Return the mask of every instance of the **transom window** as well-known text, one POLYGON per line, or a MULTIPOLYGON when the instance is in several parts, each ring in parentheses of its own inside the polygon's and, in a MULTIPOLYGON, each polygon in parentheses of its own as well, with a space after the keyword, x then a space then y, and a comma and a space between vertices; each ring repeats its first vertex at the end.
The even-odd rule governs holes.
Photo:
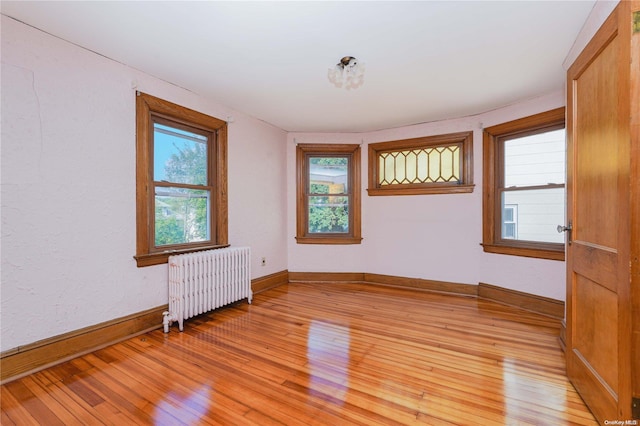
POLYGON ((555 259, 564 259, 564 234, 557 233, 557 225, 565 223, 565 140, 564 107, 555 110, 485 129, 484 136, 484 170, 485 182, 484 233, 483 242, 484 250, 489 252, 555 259))
POLYGON ((456 144, 442 147, 428 148, 400 151, 381 152, 378 157, 379 161, 378 169, 379 173, 378 182, 380 186, 399 184, 411 184, 445 182, 451 182, 460 183, 461 179, 460 172, 460 156, 461 148, 460 144, 456 144))
POLYGON ((459 133, 396 141, 369 144, 369 195, 390 195, 439 193, 456 192, 472 192, 472 132, 459 133))
POLYGON ((135 258, 139 266, 147 266, 166 262, 170 254, 227 246, 226 151, 226 122, 142 93, 138 93, 136 106, 137 122, 137 252, 135 258))
POLYGON ((360 244, 360 181, 359 176, 360 150, 359 145, 299 144, 297 148, 298 179, 297 228, 297 243, 334 244, 360 244))

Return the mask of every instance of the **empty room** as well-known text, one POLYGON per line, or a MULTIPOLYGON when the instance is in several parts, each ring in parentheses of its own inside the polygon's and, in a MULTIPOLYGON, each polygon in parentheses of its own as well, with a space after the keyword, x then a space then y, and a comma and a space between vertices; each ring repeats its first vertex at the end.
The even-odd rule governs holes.
POLYGON ((635 425, 640 418, 640 1, 258 1, 1 1, 1 153, 0 421, 3 425, 106 424, 175 425, 382 425, 405 424, 462 425, 635 425))

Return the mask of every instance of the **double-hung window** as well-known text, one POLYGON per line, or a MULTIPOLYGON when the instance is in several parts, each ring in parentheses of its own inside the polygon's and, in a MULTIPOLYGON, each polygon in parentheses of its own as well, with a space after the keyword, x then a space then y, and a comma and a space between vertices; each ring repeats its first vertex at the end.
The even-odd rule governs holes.
POLYGON ((138 93, 136 106, 137 110, 137 253, 135 258, 140 266, 164 263, 171 254, 224 246, 227 242, 226 159, 226 122, 179 106, 143 93, 138 93))
POLYGON ((564 234, 557 233, 557 225, 565 223, 565 108, 559 108, 554 110, 484 129, 484 172, 483 247, 487 252, 564 260, 564 234))
POLYGON ((361 240, 360 199, 360 145, 348 144, 298 144, 297 149, 297 228, 296 239, 298 243, 309 244, 359 244, 361 240))

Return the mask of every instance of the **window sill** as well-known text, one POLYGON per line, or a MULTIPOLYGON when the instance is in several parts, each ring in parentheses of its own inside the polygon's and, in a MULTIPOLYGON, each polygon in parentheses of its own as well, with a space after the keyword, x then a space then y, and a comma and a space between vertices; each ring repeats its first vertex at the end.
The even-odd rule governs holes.
POLYGON ((558 249, 549 247, 542 248, 538 248, 522 246, 517 246, 493 244, 486 244, 481 244, 484 251, 489 253, 510 255, 528 257, 552 260, 565 261, 565 254, 564 247, 562 244, 562 249, 558 249))
POLYGON ((367 190, 369 196, 386 196, 409 195, 439 194, 472 193, 474 189, 475 185, 433 185, 435 186, 423 187, 399 187, 401 186, 378 188, 371 188, 367 190))
POLYGON ((361 244, 362 238, 358 237, 343 237, 339 236, 329 237, 317 237, 296 237, 296 242, 299 244, 317 244, 338 245, 361 244))
POLYGON ((138 255, 133 256, 137 263, 137 267, 143 267, 155 265, 168 263, 169 256, 190 253, 200 251, 229 247, 228 243, 223 245, 214 245, 197 247, 181 249, 169 250, 161 252, 138 255))

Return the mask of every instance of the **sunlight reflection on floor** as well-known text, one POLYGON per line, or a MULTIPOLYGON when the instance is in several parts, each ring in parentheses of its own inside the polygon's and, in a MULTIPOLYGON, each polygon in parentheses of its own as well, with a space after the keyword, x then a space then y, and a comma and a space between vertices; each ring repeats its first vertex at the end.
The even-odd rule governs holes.
POLYGON ((349 382, 350 342, 350 331, 347 327, 317 320, 313 320, 309 327, 307 341, 307 353, 310 382, 309 390, 322 390, 330 393, 333 401, 337 400, 344 402, 348 390, 349 382), (332 382, 339 383, 339 387, 328 385, 332 388, 327 390, 327 385, 332 382), (332 379, 330 383, 326 379, 330 375, 332 379))

